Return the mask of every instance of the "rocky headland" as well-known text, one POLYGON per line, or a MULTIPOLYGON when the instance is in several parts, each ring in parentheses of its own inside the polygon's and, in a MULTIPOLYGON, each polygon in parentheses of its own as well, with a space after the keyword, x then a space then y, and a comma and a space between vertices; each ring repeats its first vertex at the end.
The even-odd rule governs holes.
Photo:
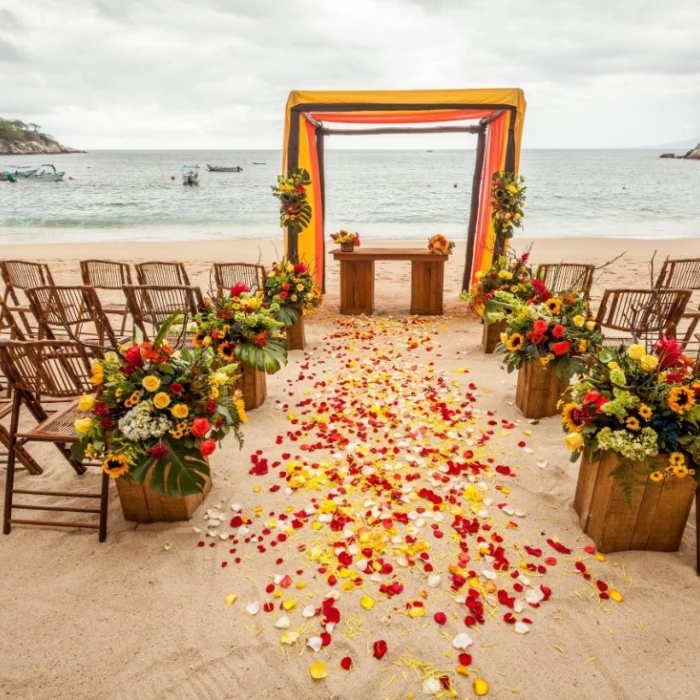
POLYGON ((18 120, 9 120, 0 118, 0 155, 62 154, 77 153, 84 153, 82 151, 64 146, 50 135, 39 131, 40 126, 36 124, 26 124, 18 120))
POLYGON ((660 158, 675 159, 681 159, 700 160, 700 143, 698 143, 696 147, 687 151, 684 155, 677 155, 673 153, 664 153, 660 155, 660 158))

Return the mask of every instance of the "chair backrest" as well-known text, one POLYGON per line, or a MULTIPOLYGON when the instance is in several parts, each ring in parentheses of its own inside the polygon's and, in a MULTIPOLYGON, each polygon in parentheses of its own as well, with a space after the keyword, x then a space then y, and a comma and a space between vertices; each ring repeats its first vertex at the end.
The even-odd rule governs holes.
POLYGON ((35 400, 39 397, 73 398, 94 391, 94 387, 90 382, 92 364, 96 358, 81 343, 71 340, 41 340, 37 341, 0 341, 0 363, 6 376, 16 390, 29 395, 35 400))
POLYGON ((108 344, 114 348, 118 347, 116 335, 104 311, 94 288, 90 286, 49 286, 26 289, 26 293, 33 313, 39 325, 39 339, 47 338, 54 339, 65 337, 66 333, 77 338, 88 335, 93 336, 100 345, 108 344))
POLYGON ((569 291, 581 291, 585 297, 589 299, 595 270, 595 265, 589 264, 557 263, 559 264, 540 264, 536 273, 537 279, 543 281, 549 290, 554 293, 559 293, 569 291))
MULTIPOLYGON (((141 329, 145 338, 149 339, 153 338, 162 324, 175 313, 183 313, 183 328, 187 328, 188 323, 192 322, 196 314, 203 309, 203 301, 200 287, 185 286, 143 285, 145 286, 127 286, 123 287, 129 309, 134 320, 134 324, 141 329)), ((174 332, 167 335, 173 346, 181 346, 191 339, 194 331, 188 332, 180 333, 174 332)))
POLYGON ((681 289, 700 290, 700 258, 693 259, 666 259, 663 264, 656 283, 656 288, 675 289, 681 289))
POLYGON ((648 344, 657 340, 660 335, 675 336, 677 326, 691 297, 691 290, 642 290, 617 289, 605 291, 599 307, 596 322, 601 329, 609 328, 629 334, 648 344))
POLYGON ((84 284, 99 289, 106 289, 121 290, 124 285, 133 285, 130 264, 113 261, 97 260, 85 260, 80 262, 81 275, 84 284))
POLYGON ((18 260, 6 260, 0 262, 0 273, 6 288, 17 289, 23 290, 30 287, 53 285, 54 283, 49 267, 45 264, 18 260))
POLYGON ((0 298, 0 339, 5 339, 26 340, 26 336, 16 321, 14 316, 3 299, 0 298))
POLYGON ((214 263, 213 268, 215 281, 218 293, 222 294, 229 291, 231 287, 237 283, 243 283, 247 284, 252 292, 263 289, 265 276, 266 272, 264 266, 256 264, 240 263, 214 263))
POLYGON ((142 285, 173 286, 190 286, 190 281, 183 263, 175 262, 146 262, 135 265, 138 283, 142 285))

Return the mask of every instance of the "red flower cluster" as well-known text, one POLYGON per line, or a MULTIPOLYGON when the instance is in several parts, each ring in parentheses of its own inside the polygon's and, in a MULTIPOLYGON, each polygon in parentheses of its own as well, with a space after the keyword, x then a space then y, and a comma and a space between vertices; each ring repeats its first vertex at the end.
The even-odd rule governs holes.
POLYGON ((235 297, 239 296, 242 294, 250 291, 250 287, 246 284, 240 282, 233 285, 230 290, 230 296, 235 297))
POLYGON ((150 455, 155 459, 160 459, 168 455, 169 451, 167 447, 161 443, 158 443, 152 447, 150 451, 150 455))
POLYGON ((216 443, 213 439, 209 439, 203 441, 200 446, 200 452, 204 458, 205 457, 210 456, 216 449, 216 443))

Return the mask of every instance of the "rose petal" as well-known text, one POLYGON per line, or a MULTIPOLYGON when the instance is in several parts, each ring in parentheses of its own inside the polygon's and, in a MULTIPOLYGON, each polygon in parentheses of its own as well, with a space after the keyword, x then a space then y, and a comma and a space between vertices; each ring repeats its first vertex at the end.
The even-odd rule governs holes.
POLYGON ((319 660, 315 662, 310 666, 309 670, 310 674, 313 679, 318 680, 326 678, 328 674, 327 668, 324 662, 319 660))
POLYGON ((474 692, 478 697, 482 697, 487 695, 489 691, 489 685, 487 681, 480 678, 476 678, 473 682, 473 688, 474 692))
POLYGON ((318 652, 323 646, 323 642, 321 636, 315 636, 307 639, 307 646, 313 650, 314 652, 318 652))
POLYGON ((436 612, 434 615, 434 620, 437 624, 442 625, 446 624, 447 619, 446 614, 442 612, 436 612))
POLYGON ((289 628, 290 624, 290 621, 288 617, 282 617, 277 620, 273 625, 279 629, 285 629, 289 628))
POLYGON ((367 610, 371 609, 374 607, 375 603, 374 599, 373 599, 369 596, 364 596, 360 599, 360 603, 363 608, 367 610))
POLYGON ((315 606, 311 605, 307 605, 302 612, 302 616, 305 618, 310 618, 315 616, 316 614, 316 610, 315 606))
POLYGON ((341 667, 346 670, 350 670, 352 668, 353 664, 351 657, 347 656, 341 659, 340 664, 341 667))
POLYGON ((442 691, 442 686, 439 680, 431 676, 427 678, 423 681, 422 687, 424 695, 436 695, 442 691))
POLYGON ((254 601, 256 602, 251 603, 245 607, 245 612, 252 616, 257 615, 260 610, 261 605, 259 601, 254 601))
POLYGON ((466 633, 459 633, 454 637, 452 641, 452 645, 455 649, 462 650, 466 649, 473 644, 472 638, 466 633))
POLYGON ((387 644, 384 640, 379 640, 374 642, 373 647, 373 654, 375 658, 380 659, 385 655, 388 649, 387 644))
POLYGON ((292 631, 282 633, 281 638, 281 644, 292 645, 297 641, 299 637, 299 633, 292 631))
POLYGON ((238 597, 236 594, 230 594, 226 596, 225 597, 225 604, 230 606, 231 605, 236 602, 236 601, 238 597))
POLYGON ((514 624, 513 628, 517 634, 527 634, 530 630, 530 626, 523 622, 519 621, 514 624))

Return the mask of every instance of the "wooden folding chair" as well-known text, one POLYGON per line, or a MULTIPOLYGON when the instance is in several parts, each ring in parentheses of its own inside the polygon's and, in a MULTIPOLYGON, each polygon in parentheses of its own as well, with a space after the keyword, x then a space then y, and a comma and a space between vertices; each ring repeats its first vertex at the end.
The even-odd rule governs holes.
POLYGON ((0 261, 0 271, 5 287, 3 297, 7 303, 7 307, 26 337, 36 337, 36 327, 31 323, 33 319, 26 298, 21 298, 25 289, 33 287, 53 285, 54 283, 49 267, 45 264, 16 260, 0 261))
POLYGON ((537 270, 536 278, 542 281, 552 293, 558 294, 569 291, 577 291, 582 293, 585 298, 589 300, 595 270, 595 266, 590 264, 557 263, 559 264, 540 264, 537 270))
POLYGON ((67 446, 78 439, 74 429, 74 419, 82 415, 77 410, 78 397, 94 390, 90 382, 92 358, 79 342, 67 340, 42 340, 38 341, 0 341, 0 363, 13 386, 12 412, 9 433, 8 461, 3 516, 3 533, 9 534, 13 524, 48 525, 63 527, 97 529, 101 543, 106 537, 109 476, 102 472, 100 493, 94 493, 34 490, 15 487, 15 466, 19 448, 32 441, 54 443, 61 454, 80 476, 86 472, 86 466, 74 461, 67 446), (20 510, 89 514, 99 514, 99 522, 27 519, 13 517, 13 512, 20 510), (16 502, 15 496, 36 497, 51 497, 60 499, 99 499, 99 508, 79 508, 70 500, 67 506, 47 505, 32 498, 16 502), (70 402, 60 410, 51 415, 46 412, 39 398, 46 396, 70 402), (20 409, 24 404, 39 424, 25 431, 19 428, 20 409))
MULTIPOLYGON (((80 262, 81 274, 84 285, 91 286, 98 290, 118 290, 119 296, 123 296, 122 287, 133 284, 130 265, 125 263, 101 260, 85 260, 80 262)), ((121 318, 120 335, 124 335, 128 318, 128 307, 125 300, 121 303, 115 303, 101 298, 102 309, 108 316, 113 315, 121 318)))
POLYGON ((183 320, 177 324, 183 329, 179 332, 173 331, 167 335, 168 342, 175 348, 192 347, 192 342, 195 330, 188 330, 188 325, 194 323, 194 316, 204 308, 202 296, 199 287, 187 286, 169 286, 148 285, 144 286, 124 286, 124 291, 135 326, 141 329, 145 339, 153 339, 164 322, 175 313, 183 313, 183 320))
POLYGON ((266 273, 264 266, 256 264, 238 263, 214 263, 213 268, 214 276, 218 294, 221 295, 228 293, 231 287, 238 283, 243 283, 249 286, 251 292, 255 292, 264 288, 264 281, 266 273))
POLYGON ((37 320, 39 331, 39 339, 60 339, 68 336, 72 339, 81 339, 88 343, 96 343, 102 347, 108 345, 116 349, 119 342, 104 311, 94 288, 87 286, 53 286, 32 288, 25 290, 32 312, 37 320))
POLYGON ((657 342, 661 335, 668 337, 675 337, 678 324, 684 312, 691 295, 691 290, 659 290, 618 289, 605 291, 598 310, 596 321, 597 325, 603 332, 607 329, 623 332, 625 336, 605 337, 604 346, 629 345, 638 342, 644 344, 649 349, 657 342))
POLYGON ((183 263, 177 262, 146 262, 135 265, 138 283, 141 285, 174 286, 183 286, 187 287, 191 284, 187 273, 183 263))
POLYGON ((693 259, 666 259, 663 264, 656 282, 656 287, 660 289, 681 289, 700 290, 700 258, 693 259))

